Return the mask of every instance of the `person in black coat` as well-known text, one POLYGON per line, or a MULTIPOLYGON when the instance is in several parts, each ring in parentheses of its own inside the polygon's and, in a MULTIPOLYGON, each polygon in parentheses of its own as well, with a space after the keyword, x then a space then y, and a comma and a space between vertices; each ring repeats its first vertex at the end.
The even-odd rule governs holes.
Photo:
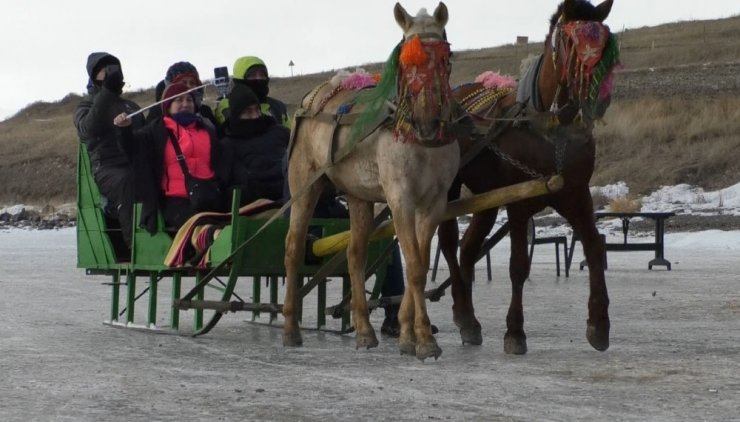
POLYGON ((282 167, 282 160, 286 153, 290 135, 289 129, 275 121, 271 116, 265 115, 261 112, 259 98, 245 85, 235 85, 228 97, 230 103, 228 124, 223 141, 229 152, 230 161, 229 187, 241 189, 241 205, 247 204, 261 198, 282 201, 284 178, 282 167))
MULTIPOLYGON (((109 202, 106 207, 106 213, 116 217, 120 224, 125 243, 130 249, 133 230, 134 176, 129 158, 118 144, 113 118, 120 113, 129 114, 140 108, 135 102, 121 98, 124 81, 120 60, 107 52, 96 52, 89 55, 86 68, 89 78, 87 87, 88 95, 77 106, 74 113, 74 123, 80 140, 86 145, 91 161, 93 176, 101 193, 109 202)), ((132 128, 138 128, 144 125, 144 119, 140 114, 132 119, 132 128)))

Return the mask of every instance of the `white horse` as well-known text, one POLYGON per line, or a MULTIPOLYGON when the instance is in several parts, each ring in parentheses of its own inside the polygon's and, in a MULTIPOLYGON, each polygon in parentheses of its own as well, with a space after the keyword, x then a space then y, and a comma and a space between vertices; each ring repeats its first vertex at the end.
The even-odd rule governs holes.
MULTIPOLYGON (((390 83, 397 93, 395 107, 390 124, 358 131, 356 127, 337 125, 331 119, 341 108, 351 104, 353 114, 373 107, 363 102, 356 92, 337 90, 326 84, 316 88, 304 100, 294 123, 294 136, 289 164, 289 186, 294 199, 286 241, 285 260, 287 287, 283 310, 285 320, 283 338, 285 346, 301 346, 302 340, 297 319, 298 299, 298 271, 304 258, 307 227, 320 194, 329 179, 346 195, 350 213, 351 237, 347 251, 352 290, 352 311, 357 347, 375 348, 379 342, 370 323, 365 293, 365 270, 368 238, 373 228, 373 204, 386 201, 391 210, 396 231, 406 263, 407 285, 399 313, 400 329, 399 347, 402 354, 415 354, 420 360, 442 353, 432 334, 424 294, 429 265, 431 240, 446 208, 447 193, 459 167, 459 147, 449 132, 455 109, 449 86, 450 52, 443 30, 449 18, 446 6, 441 2, 431 17, 424 8, 413 18, 399 3, 394 6, 395 19, 403 31, 404 39, 391 56, 376 90, 390 83), (330 165, 331 151, 351 150, 330 165), (311 183, 316 173, 325 170, 325 175, 311 183)), ((384 110, 389 102, 381 98, 384 110)))

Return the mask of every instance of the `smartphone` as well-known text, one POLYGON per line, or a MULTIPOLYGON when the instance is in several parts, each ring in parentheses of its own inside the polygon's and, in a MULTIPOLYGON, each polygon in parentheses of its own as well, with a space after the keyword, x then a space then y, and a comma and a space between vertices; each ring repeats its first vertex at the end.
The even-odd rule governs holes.
POLYGON ((222 66, 214 68, 214 84, 219 94, 219 99, 226 97, 228 93, 229 81, 228 67, 222 66))

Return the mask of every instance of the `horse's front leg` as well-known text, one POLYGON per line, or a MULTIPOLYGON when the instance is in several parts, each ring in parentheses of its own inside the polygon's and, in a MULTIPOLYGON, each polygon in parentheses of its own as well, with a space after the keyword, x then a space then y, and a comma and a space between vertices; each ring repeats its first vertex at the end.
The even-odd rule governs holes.
POLYGON ((527 248, 527 222, 530 215, 523 210, 515 212, 510 206, 507 211, 509 219, 510 229, 511 250, 509 272, 512 285, 512 296, 506 320, 507 328, 504 339, 504 351, 508 354, 525 354, 527 350, 526 336, 523 327, 523 308, 522 299, 524 283, 529 275, 530 266, 527 248))
POLYGON ((284 320, 283 333, 283 345, 295 347, 303 345, 297 314, 300 307, 300 299, 298 296, 298 272, 305 253, 305 245, 309 216, 304 210, 299 209, 294 205, 291 210, 291 217, 288 232, 286 236, 284 263, 286 271, 286 290, 282 312, 284 320))
POLYGON ((428 317, 424 292, 430 257, 431 240, 436 228, 436 224, 430 224, 430 217, 417 217, 412 208, 410 211, 394 213, 394 222, 401 247, 406 263, 407 285, 399 313, 399 320, 401 327, 399 342, 399 347, 402 354, 413 354, 422 361, 428 357, 438 358, 442 352, 431 332, 431 324, 428 317))
MULTIPOLYGON (((282 312, 284 320, 283 335, 283 345, 297 347, 303 344, 298 321, 298 311, 301 305, 298 286, 299 270, 305 258, 305 245, 308 226, 320 194, 325 184, 324 180, 318 180, 297 198, 291 208, 289 227, 286 237, 284 263, 286 271, 286 290, 282 312)), ((299 174, 289 174, 290 180, 291 192, 295 193, 298 189, 303 189, 304 177, 299 174)))
POLYGON ((589 271, 589 281, 590 291, 588 303, 588 316, 586 338, 594 349, 601 351, 608 350, 609 344, 610 321, 608 313, 609 301, 607 289, 605 281, 604 262, 605 251, 604 246, 595 224, 591 194, 587 188, 578 192, 579 198, 574 198, 570 203, 583 205, 571 208, 565 207, 560 211, 572 226, 575 233, 581 240, 589 271))
POLYGON ((356 334, 356 348, 368 348, 377 347, 378 341, 374 330, 369 321, 369 314, 365 291, 365 270, 367 258, 368 239, 373 227, 373 203, 360 200, 351 196, 347 197, 350 212, 351 234, 347 251, 348 269, 351 281, 351 295, 352 316, 356 334))

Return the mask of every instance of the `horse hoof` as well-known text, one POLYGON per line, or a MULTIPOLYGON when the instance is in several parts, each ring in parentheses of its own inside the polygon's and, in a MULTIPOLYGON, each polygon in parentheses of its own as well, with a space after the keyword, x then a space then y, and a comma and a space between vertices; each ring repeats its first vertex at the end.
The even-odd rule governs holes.
POLYGON ((302 347, 303 343, 300 331, 294 331, 292 332, 283 334, 283 347, 302 347))
POLYGON ((526 335, 522 332, 521 334, 517 335, 506 333, 504 340, 504 350, 506 354, 511 354, 522 355, 527 353, 526 335))
POLYGON ((401 355, 416 355, 416 346, 415 342, 409 341, 399 340, 399 348, 401 355))
POLYGON ((589 343, 593 348, 599 351, 606 351, 609 347, 609 338, 610 324, 608 320, 604 323, 600 324, 593 324, 589 323, 587 326, 586 336, 589 343))
POLYGON ((475 317, 467 318, 454 316, 453 321, 459 329, 460 334, 463 345, 467 344, 476 345, 482 345, 482 339, 481 326, 475 317))
POLYGON ((372 329, 364 333, 357 333, 356 338, 356 349, 364 348, 367 349, 373 348, 378 346, 379 342, 375 333, 372 329))
POLYGON ((424 361, 426 358, 433 357, 436 361, 442 353, 442 349, 437 345, 436 341, 431 341, 433 342, 422 344, 417 344, 415 353, 418 360, 424 361))
POLYGON ((477 346, 482 344, 482 340, 481 327, 480 326, 476 327, 468 327, 460 329, 460 333, 463 345, 468 344, 477 346))

